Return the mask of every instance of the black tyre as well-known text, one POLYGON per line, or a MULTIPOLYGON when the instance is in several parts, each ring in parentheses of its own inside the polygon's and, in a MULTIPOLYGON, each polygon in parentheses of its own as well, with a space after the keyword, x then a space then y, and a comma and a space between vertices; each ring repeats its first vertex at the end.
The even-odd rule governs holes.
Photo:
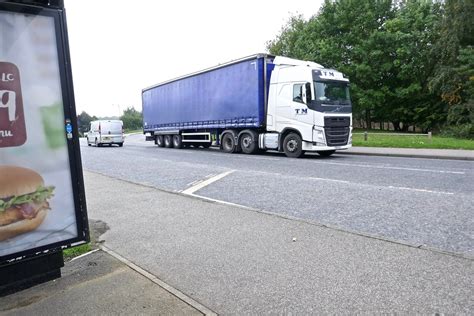
POLYGON ((287 157, 293 158, 297 158, 301 157, 305 154, 304 153, 302 149, 302 140, 301 138, 298 134, 294 133, 290 133, 284 138, 283 145, 283 149, 287 157))
POLYGON ((97 137, 95 140, 95 145, 96 147, 100 147, 103 145, 99 143, 97 137))
POLYGON ((164 137, 161 135, 157 136, 156 137, 155 142, 158 147, 163 147, 165 146, 164 141, 164 137))
POLYGON ((258 150, 258 136, 255 132, 251 131, 247 131, 242 133, 239 140, 240 142, 240 147, 243 153, 250 154, 255 154, 258 150))
POLYGON ((235 150, 236 144, 234 136, 232 133, 226 133, 222 138, 222 150, 227 153, 231 153, 235 152, 235 150))
POLYGON ((173 139, 172 135, 165 135, 164 138, 164 146, 167 148, 172 148, 173 146, 173 142, 172 137, 173 139))
POLYGON ((328 151, 317 151, 318 154, 322 157, 328 157, 335 153, 335 150, 330 150, 328 151))
POLYGON ((179 149, 183 147, 182 140, 182 139, 181 135, 173 135, 173 140, 172 138, 173 143, 173 147, 179 149))
POLYGON ((120 147, 123 147, 123 143, 118 143, 119 148, 120 147))

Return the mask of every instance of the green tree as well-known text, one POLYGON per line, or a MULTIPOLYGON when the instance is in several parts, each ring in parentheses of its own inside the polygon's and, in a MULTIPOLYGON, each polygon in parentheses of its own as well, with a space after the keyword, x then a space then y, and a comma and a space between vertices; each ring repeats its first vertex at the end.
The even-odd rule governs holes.
POLYGON ((300 17, 291 18, 278 37, 267 45, 270 52, 274 54, 315 61, 327 67, 335 68, 345 73, 351 80, 354 118, 365 120, 366 126, 370 127, 372 121, 391 121, 396 128, 407 129, 409 125, 416 124, 426 129, 431 128, 443 119, 443 109, 432 105, 433 97, 428 88, 428 78, 433 71, 434 57, 432 47, 437 40, 436 29, 441 13, 439 4, 426 1, 408 1, 374 0, 356 1, 346 0, 332 1, 326 0, 318 14, 305 21, 300 17))
POLYGON ((134 108, 133 107, 129 107, 123 111, 123 115, 120 118, 123 122, 124 129, 130 130, 134 130, 141 129, 143 121, 142 117, 142 113, 138 111, 134 108))
POLYGON ((446 132, 455 136, 470 138, 474 138, 474 24, 474 1, 470 0, 447 0, 444 7, 445 13, 440 26, 440 31, 441 37, 434 49, 437 56, 436 70, 430 81, 430 88, 433 93, 439 97, 441 102, 447 107, 446 132))
POLYGON ((77 116, 77 119, 78 129, 80 133, 84 133, 88 131, 89 131, 90 123, 91 121, 96 120, 97 120, 97 117, 95 116, 90 116, 87 112, 83 111, 77 116))

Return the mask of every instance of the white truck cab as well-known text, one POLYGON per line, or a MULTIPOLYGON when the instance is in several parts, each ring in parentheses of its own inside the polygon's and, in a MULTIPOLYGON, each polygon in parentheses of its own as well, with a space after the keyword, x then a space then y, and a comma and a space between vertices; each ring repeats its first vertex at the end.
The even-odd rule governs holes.
POLYGON ((89 131, 87 134, 87 142, 89 147, 93 144, 99 147, 105 144, 111 145, 116 144, 122 148, 124 142, 123 123, 121 120, 97 120, 91 122, 89 131))
MULTIPOLYGON (((315 151, 324 156, 329 156, 337 150, 350 148, 352 143, 352 109, 349 92, 349 80, 341 73, 332 69, 326 69, 317 63, 302 61, 278 56, 272 61, 275 66, 272 72, 269 91, 266 126, 267 132, 264 136, 263 142, 271 143, 272 132, 284 135, 291 131, 300 135, 302 140, 302 148, 297 148, 305 151, 315 151)), ((288 153, 295 145, 294 141, 285 142, 282 136, 278 147, 288 153)))

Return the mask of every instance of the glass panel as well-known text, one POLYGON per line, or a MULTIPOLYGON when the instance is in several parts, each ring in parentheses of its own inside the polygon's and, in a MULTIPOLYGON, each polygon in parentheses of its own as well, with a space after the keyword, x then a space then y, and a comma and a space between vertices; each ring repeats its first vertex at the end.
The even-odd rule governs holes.
POLYGON ((315 82, 315 96, 316 100, 323 103, 334 104, 349 104, 350 100, 349 89, 347 83, 341 82, 315 82))

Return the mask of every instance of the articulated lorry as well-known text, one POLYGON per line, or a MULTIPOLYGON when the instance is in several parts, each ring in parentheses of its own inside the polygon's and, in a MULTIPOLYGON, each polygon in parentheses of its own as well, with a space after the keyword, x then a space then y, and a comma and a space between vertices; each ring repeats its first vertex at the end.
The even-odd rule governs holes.
POLYGON ((149 87, 142 91, 144 133, 147 140, 155 142, 159 147, 180 148, 191 146, 209 147, 215 145, 225 152, 231 153, 240 152, 252 154, 265 150, 274 150, 283 152, 289 157, 300 157, 307 151, 317 152, 320 156, 329 156, 337 150, 350 148, 352 141, 352 107, 349 94, 349 80, 341 73, 332 69, 327 69, 316 63, 265 54, 258 54, 223 64, 149 87))

